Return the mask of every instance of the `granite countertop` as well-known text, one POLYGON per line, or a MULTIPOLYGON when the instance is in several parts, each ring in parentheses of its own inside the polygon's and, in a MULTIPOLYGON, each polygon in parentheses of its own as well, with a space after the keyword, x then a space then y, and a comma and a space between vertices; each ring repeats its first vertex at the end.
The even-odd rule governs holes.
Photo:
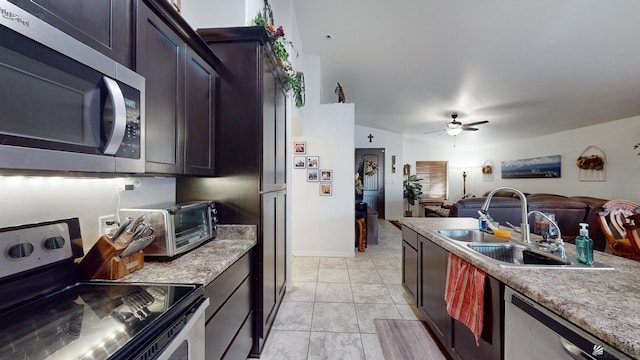
MULTIPOLYGON (((487 261, 485 257, 451 241, 439 234, 437 229, 470 229, 477 228, 477 219, 469 218, 403 218, 402 223, 447 250, 457 255, 517 291, 521 293, 606 343, 634 358, 640 359, 640 263, 594 250, 594 260, 614 268, 614 270, 580 269, 556 269, 506 268, 487 261)), ((567 254, 575 254, 575 245, 565 244, 567 254)))
POLYGON ((257 244, 256 225, 219 225, 216 238, 189 252, 170 261, 161 262, 146 258, 143 268, 117 280, 124 282, 185 283, 197 283, 207 285, 247 252, 257 244))

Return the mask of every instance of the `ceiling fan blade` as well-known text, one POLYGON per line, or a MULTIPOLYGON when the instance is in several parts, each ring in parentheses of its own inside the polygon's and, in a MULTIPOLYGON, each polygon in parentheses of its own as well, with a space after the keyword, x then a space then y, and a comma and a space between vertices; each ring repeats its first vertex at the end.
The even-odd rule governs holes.
POLYGON ((439 129, 437 130, 433 130, 425 132, 424 134, 436 133, 437 132, 443 132, 447 130, 445 129, 439 129))
POLYGON ((480 129, 476 128, 464 126, 462 129, 462 130, 467 131, 476 131, 480 129))
POLYGON ((470 123, 464 124, 464 127, 474 126, 488 123, 490 121, 485 120, 483 121, 474 122, 470 123))

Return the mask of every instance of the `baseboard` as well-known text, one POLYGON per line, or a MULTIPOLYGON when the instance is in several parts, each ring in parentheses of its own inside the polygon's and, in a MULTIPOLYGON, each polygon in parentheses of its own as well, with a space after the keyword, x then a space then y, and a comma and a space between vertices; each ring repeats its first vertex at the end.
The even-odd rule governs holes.
POLYGON ((350 252, 349 251, 345 252, 320 251, 292 251, 292 255, 295 256, 304 256, 311 257, 309 256, 328 257, 355 257, 355 247, 354 250, 350 252))

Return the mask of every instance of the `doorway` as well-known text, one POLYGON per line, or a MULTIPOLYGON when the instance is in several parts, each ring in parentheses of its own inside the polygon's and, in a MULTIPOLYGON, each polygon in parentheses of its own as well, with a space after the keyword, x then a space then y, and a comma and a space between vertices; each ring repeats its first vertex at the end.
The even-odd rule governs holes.
POLYGON ((361 196, 357 196, 356 199, 366 203, 378 213, 378 218, 385 219, 385 173, 384 169, 385 155, 385 148, 357 148, 355 151, 355 162, 356 170, 359 174, 363 184, 363 192, 361 196))

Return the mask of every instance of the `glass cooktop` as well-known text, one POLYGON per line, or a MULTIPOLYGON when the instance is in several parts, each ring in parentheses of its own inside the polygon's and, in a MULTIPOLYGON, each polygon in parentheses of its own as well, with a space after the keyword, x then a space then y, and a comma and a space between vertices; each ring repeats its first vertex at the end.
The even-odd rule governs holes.
POLYGON ((138 284, 90 282, 80 283, 12 310, 0 316, 0 359, 105 359, 118 356, 126 346, 141 347, 156 330, 162 328, 192 302, 193 295, 202 289, 199 285, 177 284, 138 284))

